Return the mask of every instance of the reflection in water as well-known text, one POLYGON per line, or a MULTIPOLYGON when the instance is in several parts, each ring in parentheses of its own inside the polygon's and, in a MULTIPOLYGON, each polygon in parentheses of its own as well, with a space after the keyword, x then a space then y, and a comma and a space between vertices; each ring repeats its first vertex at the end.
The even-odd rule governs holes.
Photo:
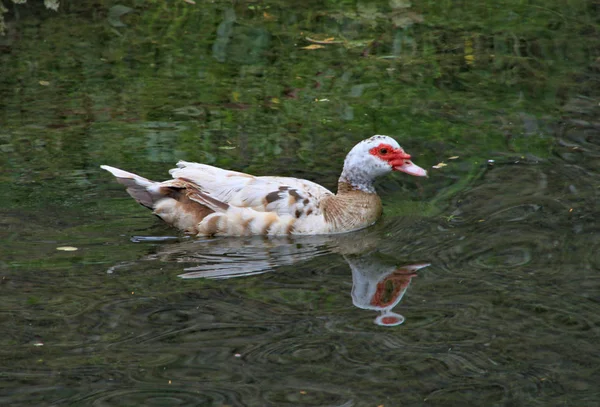
MULTIPOLYGON (((351 268, 353 281, 352 292, 352 302, 358 308, 377 311, 381 314, 373 321, 380 326, 394 326, 402 324, 405 320, 404 316, 391 311, 401 300, 419 269, 429 266, 429 263, 423 263, 397 266, 397 260, 380 252, 376 248, 379 238, 370 231, 366 230, 342 235, 285 237, 269 238, 258 236, 246 238, 221 238, 189 241, 161 247, 159 252, 147 257, 146 260, 157 260, 186 263, 198 263, 186 269, 179 277, 186 279, 204 278, 211 279, 224 279, 262 274, 274 270, 279 267, 299 263, 320 256, 333 253, 340 253, 351 268)), ((137 242, 152 241, 157 239, 136 236, 133 240, 137 242)), ((115 271, 120 266, 112 266, 109 272, 115 271)))
POLYGON ((405 320, 404 316, 391 311, 399 303, 409 287, 412 278, 416 276, 416 271, 430 265, 429 263, 415 264, 398 267, 388 262, 382 261, 380 254, 376 252, 361 256, 344 256, 351 268, 353 280, 352 295, 353 304, 359 308, 379 311, 380 315, 375 319, 375 323, 382 326, 394 326, 402 324, 405 320))

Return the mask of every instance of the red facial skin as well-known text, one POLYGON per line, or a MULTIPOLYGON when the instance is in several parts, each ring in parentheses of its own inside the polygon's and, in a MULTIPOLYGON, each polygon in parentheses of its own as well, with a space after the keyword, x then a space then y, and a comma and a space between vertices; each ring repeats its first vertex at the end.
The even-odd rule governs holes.
POLYGON ((418 274, 412 273, 404 269, 400 268, 389 275, 383 280, 377 284, 376 292, 371 299, 371 305, 377 306, 383 308, 392 305, 396 300, 398 296, 408 285, 413 277, 414 277, 418 274))
POLYGON ((389 163, 394 171, 398 171, 398 167, 400 167, 406 163, 410 163, 411 156, 405 153, 401 148, 395 149, 389 144, 382 143, 375 147, 369 150, 369 153, 389 163))

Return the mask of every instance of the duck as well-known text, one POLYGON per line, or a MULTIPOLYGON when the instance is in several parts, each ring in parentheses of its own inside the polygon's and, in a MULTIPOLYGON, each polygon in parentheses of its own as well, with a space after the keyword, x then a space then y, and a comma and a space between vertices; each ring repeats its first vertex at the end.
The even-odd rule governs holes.
POLYGON ((382 216, 382 203, 374 187, 374 179, 396 171, 419 177, 427 177, 427 171, 412 162, 411 155, 407 154, 394 138, 383 135, 375 135, 356 144, 346 156, 336 194, 312 181, 291 177, 269 176, 259 176, 228 170, 205 164, 179 161, 177 167, 169 171, 172 179, 161 182, 152 181, 136 174, 106 165, 99 166, 113 175, 119 183, 125 186, 129 195, 168 224, 186 233, 201 236, 244 236, 257 235, 274 236, 297 235, 322 235, 344 233, 366 228, 374 224, 382 216))

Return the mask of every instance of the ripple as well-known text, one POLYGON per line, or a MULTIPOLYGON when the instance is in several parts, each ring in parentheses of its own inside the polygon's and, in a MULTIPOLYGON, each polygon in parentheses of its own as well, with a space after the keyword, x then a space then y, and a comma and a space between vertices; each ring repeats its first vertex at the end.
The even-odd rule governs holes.
POLYGON ((477 383, 466 385, 456 385, 437 390, 429 394, 424 400, 429 403, 442 403, 448 405, 495 405, 499 403, 507 402, 509 398, 509 394, 508 389, 499 384, 477 383))
POLYGON ((237 395, 230 392, 207 391, 200 389, 193 391, 175 388, 171 387, 120 389, 95 393, 86 397, 77 400, 77 402, 85 402, 86 405, 91 405, 96 407, 115 406, 185 406, 210 405, 219 405, 237 403, 239 402, 237 395))
POLYGON ((265 327, 219 324, 202 327, 193 327, 175 330, 153 338, 150 340, 158 340, 162 342, 177 343, 192 343, 218 341, 230 339, 250 340, 262 337, 271 331, 265 327))
POLYGON ((495 247, 473 255, 475 264, 482 267, 489 268, 495 268, 499 266, 506 267, 516 267, 526 265, 531 261, 533 249, 531 247, 519 246, 509 246, 507 247, 495 247))
POLYGON ((351 399, 348 395, 335 393, 330 389, 320 389, 312 387, 308 388, 290 388, 266 391, 263 396, 265 400, 270 402, 277 406, 284 406, 288 405, 317 406, 334 405, 338 406, 342 405, 349 406, 353 405, 351 399))
POLYGON ((545 233, 526 224, 513 223, 509 224, 494 222, 487 222, 479 225, 470 238, 457 241, 451 246, 441 247, 438 254, 441 258, 444 265, 453 264, 454 269, 467 265, 479 268, 493 269, 514 268, 523 266, 535 261, 539 262, 544 260, 544 254, 554 251, 559 241, 560 237, 545 233))
POLYGON ((499 218, 506 222, 512 222, 523 221, 537 214, 541 210, 542 206, 539 204, 521 204, 519 205, 511 206, 504 209, 499 210, 494 213, 489 217, 490 219, 499 218))
POLYGON ((191 311, 168 307, 153 311, 147 317, 149 323, 156 325, 167 325, 180 324, 189 322, 193 319, 195 321, 201 320, 210 321, 214 321, 214 315, 199 313, 201 312, 194 312, 192 316, 191 311))
POLYGON ((319 362, 325 362, 332 359, 336 353, 340 352, 341 346, 332 342, 321 340, 306 341, 299 338, 292 338, 276 342, 272 342, 250 350, 243 355, 244 360, 251 362, 258 363, 295 364, 302 363, 300 364, 319 362))

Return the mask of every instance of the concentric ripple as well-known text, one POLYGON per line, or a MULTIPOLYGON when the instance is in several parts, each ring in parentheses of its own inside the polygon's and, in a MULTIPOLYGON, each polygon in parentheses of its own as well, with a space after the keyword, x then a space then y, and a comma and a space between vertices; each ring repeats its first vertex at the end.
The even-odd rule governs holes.
POLYGON ((263 344, 262 346, 247 351, 243 356, 244 360, 253 363, 295 364, 314 363, 318 362, 325 363, 332 360, 337 352, 339 352, 339 344, 323 340, 307 340, 303 338, 291 338, 275 342, 263 344))
POLYGON ((186 389, 180 389, 172 387, 162 387, 157 386, 150 388, 143 388, 121 389, 96 393, 77 401, 96 407, 135 406, 190 406, 207 405, 207 406, 232 404, 237 401, 237 396, 231 393, 208 390, 208 391, 198 388, 193 391, 186 389))

